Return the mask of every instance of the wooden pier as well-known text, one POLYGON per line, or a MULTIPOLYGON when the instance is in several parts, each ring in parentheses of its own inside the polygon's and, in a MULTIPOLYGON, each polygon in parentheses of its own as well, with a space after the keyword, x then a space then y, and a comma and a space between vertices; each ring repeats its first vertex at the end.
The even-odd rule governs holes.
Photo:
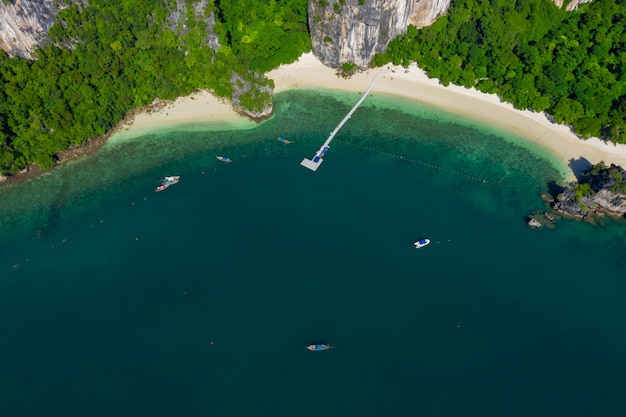
POLYGON ((327 139, 312 159, 305 158, 301 163, 301 165, 313 171, 317 170, 323 161, 323 156, 325 155, 329 148, 330 143, 334 137, 343 126, 351 117, 356 110, 363 102, 370 92, 383 71, 381 70, 375 77, 366 91, 355 105, 334 130, 332 131, 327 139))

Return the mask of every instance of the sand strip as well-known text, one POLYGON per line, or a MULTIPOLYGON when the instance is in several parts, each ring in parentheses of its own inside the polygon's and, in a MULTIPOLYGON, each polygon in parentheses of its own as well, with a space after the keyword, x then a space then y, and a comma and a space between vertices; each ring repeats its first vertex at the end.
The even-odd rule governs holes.
MULTIPOLYGON (((386 93, 425 103, 449 112, 483 122, 525 138, 555 155, 564 166, 571 160, 585 159, 593 164, 603 161, 608 164, 613 163, 626 167, 626 145, 607 144, 597 138, 581 140, 567 126, 551 123, 544 114, 517 110, 510 104, 501 102, 499 97, 472 89, 451 85, 445 88, 435 79, 429 79, 425 73, 413 64, 408 69, 394 66, 385 66, 385 72, 374 87, 373 93, 386 93)), ((232 123, 235 128, 245 119, 232 109, 232 105, 225 100, 214 96, 209 91, 199 91, 191 95, 179 98, 173 102, 157 104, 147 111, 135 115, 134 120, 120 131, 124 137, 139 135, 152 129, 189 123, 220 122, 232 123)), ((336 75, 336 70, 326 67, 311 53, 307 53, 294 63, 282 66, 266 75, 275 81, 275 92, 300 88, 319 88, 358 92, 365 91, 379 69, 373 69, 353 75, 349 80, 336 75)), ((585 167, 585 162, 575 165, 577 171, 585 167)))
MULTIPOLYGON (((583 158, 593 164, 603 161, 608 164, 613 163, 626 167, 626 145, 607 144, 597 138, 583 140, 573 134, 567 126, 554 124, 542 113, 516 110, 511 104, 502 102, 496 95, 482 93, 477 90, 451 85, 447 87, 442 86, 437 79, 431 79, 413 63, 408 69, 389 65, 383 68, 386 72, 378 81, 372 93, 381 92, 419 101, 453 113, 471 118, 510 132, 531 141, 558 156, 559 160, 565 164, 572 160, 583 158)), ((338 77, 335 70, 325 66, 311 53, 306 53, 295 63, 282 66, 266 75, 275 81, 275 92, 290 89, 311 87, 359 92, 365 91, 375 75, 381 69, 372 69, 354 75, 348 79, 338 77)), ((580 170, 585 164, 576 164, 575 169, 580 170)))
POLYGON ((178 125, 184 126, 193 123, 210 123, 223 122, 226 126, 231 125, 232 128, 240 128, 247 124, 251 128, 256 124, 237 113, 230 102, 222 98, 217 97, 207 90, 199 90, 187 96, 180 97, 173 101, 158 101, 152 105, 146 107, 141 111, 136 112, 117 132, 109 141, 114 142, 121 138, 129 138, 143 135, 152 131, 157 131, 166 127, 172 128, 178 125))

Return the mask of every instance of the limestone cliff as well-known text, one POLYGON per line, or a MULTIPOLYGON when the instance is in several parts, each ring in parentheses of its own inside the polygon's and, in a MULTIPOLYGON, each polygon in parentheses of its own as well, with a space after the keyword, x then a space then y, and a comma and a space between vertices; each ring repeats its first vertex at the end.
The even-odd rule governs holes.
POLYGON ((577 10, 579 5, 584 3, 588 3, 594 0, 573 0, 567 5, 566 10, 568 11, 577 10))
MULTIPOLYGON (((0 2, 0 47, 11 56, 17 56, 27 59, 35 59, 35 51, 47 41, 46 31, 55 23, 57 12, 68 4, 77 4, 81 7, 87 5, 87 0, 66 0, 62 3, 58 0, 17 0, 13 2, 0 2)), ((262 119, 272 114, 272 89, 268 79, 261 75, 251 73, 242 75, 233 73, 231 80, 234 92, 231 98, 236 109, 245 114, 255 119, 262 119), (261 101, 265 105, 258 105, 261 101)), ((201 20, 206 28, 206 36, 203 43, 215 51, 221 47, 218 37, 213 30, 216 22, 216 18, 212 3, 207 0, 198 0, 190 4, 184 0, 176 0, 170 3, 172 7, 166 23, 168 28, 182 36, 188 31, 185 21, 192 15, 201 20)))
POLYGON ((389 42, 398 36, 404 34, 410 24, 420 27, 431 24, 436 18, 448 10, 451 0, 309 0, 308 12, 309 26, 311 34, 313 52, 322 62, 331 67, 338 67, 344 63, 356 64, 360 68, 366 68, 375 54, 384 52, 389 42))
MULTIPOLYGON (((233 71, 230 78, 230 82, 233 89, 231 101, 235 110, 244 115, 254 120, 261 120, 270 116, 273 112, 273 89, 270 81, 266 76, 249 71, 243 75, 233 71)), ((199 0, 195 3, 189 3, 184 0, 176 0, 167 20, 168 28, 182 36, 189 30, 185 22, 191 14, 203 22, 206 28, 206 34, 203 44, 217 52, 221 46, 219 38, 214 30, 216 23, 216 14, 212 3, 206 0, 199 0)))
POLYGON ((431 25, 440 16, 447 12, 450 6, 451 0, 415 0, 414 10, 412 14, 409 18, 409 23, 419 28, 431 25))
POLYGON ((218 35, 214 33, 214 29, 216 22, 216 15, 211 5, 210 9, 208 0, 199 0, 194 4, 189 4, 184 0, 175 0, 173 6, 170 10, 170 14, 167 19, 167 27, 174 32, 179 34, 179 36, 186 34, 189 30, 185 23, 185 21, 191 13, 197 19, 202 21, 206 28, 206 36, 202 44, 208 46, 214 51, 217 51, 220 47, 218 35), (205 13, 208 8, 209 13, 205 13))
POLYGON ((53 25, 58 9, 56 5, 57 1, 53 0, 16 0, 18 1, 8 3, 4 2, 0 3, 0 47, 11 56, 18 56, 29 59, 33 59, 33 53, 45 41, 47 30, 53 25))
MULTIPOLYGON (((568 11, 577 10, 579 5, 584 3, 588 3, 594 0, 571 0, 566 7, 567 12, 568 11)), ((563 6, 564 0, 554 0, 554 3, 560 8, 563 6)))

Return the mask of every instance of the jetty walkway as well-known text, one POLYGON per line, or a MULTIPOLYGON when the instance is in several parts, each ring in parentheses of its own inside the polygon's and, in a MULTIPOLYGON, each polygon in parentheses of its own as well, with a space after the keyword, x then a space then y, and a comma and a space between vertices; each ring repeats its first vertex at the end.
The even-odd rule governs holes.
POLYGON ((378 79, 384 71, 382 69, 375 77, 370 85, 363 95, 355 105, 334 130, 332 131, 327 139, 312 159, 305 158, 301 163, 301 165, 313 171, 317 170, 323 161, 323 156, 325 155, 329 148, 330 143, 334 137, 343 126, 351 117, 356 110, 363 102, 370 92, 378 79))

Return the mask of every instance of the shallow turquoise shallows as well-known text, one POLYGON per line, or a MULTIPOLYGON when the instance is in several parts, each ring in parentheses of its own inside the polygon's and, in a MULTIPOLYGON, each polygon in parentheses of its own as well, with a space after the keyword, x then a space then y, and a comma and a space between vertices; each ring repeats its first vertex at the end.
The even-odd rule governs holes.
POLYGON ((524 221, 528 214, 545 207, 538 195, 552 182, 563 183, 565 163, 484 126, 405 101, 373 93, 339 133, 317 173, 300 166, 301 159, 311 157, 358 98, 358 94, 294 91, 277 95, 275 117, 260 124, 181 126, 135 139, 116 139, 92 156, 68 164, 31 182, 0 188, 0 415, 8 417, 215 416, 310 416, 617 417, 626 416, 626 225, 609 221, 597 226, 560 219, 554 229, 530 230, 524 221), (182 181, 157 194, 154 189, 165 175, 180 175, 182 181), (328 343, 337 348, 316 352, 305 349, 313 343, 328 343), (417 250, 412 243, 423 237, 432 242, 417 250), (279 135, 294 142, 286 145, 274 139, 279 135), (231 157, 232 163, 219 162, 216 155, 231 157))

